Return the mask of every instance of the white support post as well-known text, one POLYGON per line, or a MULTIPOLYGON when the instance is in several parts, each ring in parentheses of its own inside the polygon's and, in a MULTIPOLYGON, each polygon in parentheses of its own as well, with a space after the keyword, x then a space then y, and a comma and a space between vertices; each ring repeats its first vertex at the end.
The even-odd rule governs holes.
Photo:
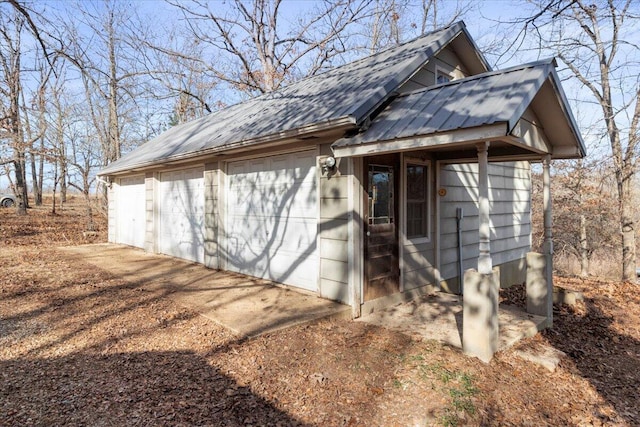
POLYGON ((549 153, 543 157, 543 183, 544 237, 544 247, 543 249, 546 263, 545 276, 546 274, 547 296, 545 303, 547 316, 547 327, 551 328, 553 324, 553 254, 554 250, 553 246, 552 223, 552 207, 551 184, 551 177, 550 173, 551 157, 549 153))
POLYGON ((483 274, 491 274, 492 270, 492 263, 490 247, 490 209, 488 187, 488 154, 489 142, 485 142, 477 145, 479 170, 478 177, 478 182, 479 224, 479 246, 478 269, 478 273, 483 274))
POLYGON ((499 278, 492 272, 492 262, 490 248, 490 214, 488 176, 488 152, 489 142, 477 144, 478 154, 478 163, 479 241, 479 247, 478 270, 469 269, 464 273, 463 284, 463 333, 462 337, 463 349, 465 353, 479 358, 485 362, 489 362, 498 348, 499 342, 499 324, 498 320, 499 292, 499 278))
POLYGON ((544 237, 542 254, 534 253, 527 254, 527 274, 526 283, 527 305, 527 312, 533 314, 545 317, 547 319, 545 327, 552 327, 553 323, 553 258, 552 223, 552 211, 551 188, 550 166, 551 160, 550 155, 546 155, 542 158, 543 162, 543 215, 544 237))
POLYGON ((552 206, 551 189, 550 166, 551 160, 550 155, 546 154, 543 159, 543 200, 544 222, 544 245, 543 250, 545 255, 553 255, 552 224, 552 206))

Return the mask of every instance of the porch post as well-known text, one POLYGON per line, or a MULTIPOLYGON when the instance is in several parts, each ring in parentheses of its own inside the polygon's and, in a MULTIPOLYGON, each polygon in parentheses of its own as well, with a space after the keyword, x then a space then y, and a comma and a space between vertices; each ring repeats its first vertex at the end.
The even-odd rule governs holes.
MULTIPOLYGON (((550 170, 551 156, 548 154, 543 157, 543 199, 544 221, 544 244, 543 251, 545 255, 550 256, 553 254, 552 226, 552 201, 550 184, 551 186, 550 170)), ((551 278, 551 275, 547 276, 551 278)))
POLYGON ((479 170, 478 177, 478 189, 479 193, 478 197, 479 215, 479 246, 478 273, 483 274, 490 274, 492 271, 492 262, 490 248, 490 210, 488 190, 488 152, 489 142, 485 142, 477 145, 479 170))
POLYGON ((543 160, 543 199, 544 221, 544 253, 546 266, 545 273, 546 273, 547 297, 545 302, 547 317, 547 327, 550 328, 553 326, 553 254, 554 250, 553 246, 552 225, 552 206, 551 183, 550 169, 551 161, 551 154, 546 154, 543 160))
POLYGON ((552 208, 550 166, 551 160, 551 156, 548 154, 543 157, 543 215, 544 237, 542 254, 530 253, 527 256, 527 278, 526 282, 527 306, 527 312, 533 314, 546 317, 546 327, 552 327, 553 323, 553 251, 552 228, 552 208))
POLYGON ((478 178, 479 240, 479 254, 477 271, 471 269, 464 272, 463 287, 463 333, 462 337, 463 349, 465 353, 479 358, 485 362, 489 362, 498 348, 499 341, 498 306, 499 302, 498 291, 499 285, 497 277, 492 271, 492 262, 490 250, 490 214, 488 180, 488 152, 489 142, 478 144, 478 178))

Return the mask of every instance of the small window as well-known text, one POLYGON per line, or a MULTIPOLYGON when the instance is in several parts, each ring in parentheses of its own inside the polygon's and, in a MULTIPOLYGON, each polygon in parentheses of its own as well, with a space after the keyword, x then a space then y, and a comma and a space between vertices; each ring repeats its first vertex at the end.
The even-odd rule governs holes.
POLYGON ((428 165, 423 163, 417 163, 407 162, 405 173, 406 191, 406 235, 408 239, 429 238, 429 184, 428 165))
POLYGON ((438 84, 442 84, 447 83, 453 80, 454 79, 452 75, 441 68, 437 67, 436 68, 435 76, 436 82, 434 83, 438 84))

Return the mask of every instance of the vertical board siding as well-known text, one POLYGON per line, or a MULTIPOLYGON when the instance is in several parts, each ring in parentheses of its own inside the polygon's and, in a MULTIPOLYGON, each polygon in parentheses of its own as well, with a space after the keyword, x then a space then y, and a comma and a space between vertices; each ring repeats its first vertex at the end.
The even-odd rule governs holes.
POLYGON ((350 302, 348 283, 349 279, 348 256, 348 187, 349 181, 346 172, 346 162, 338 165, 337 170, 329 177, 322 170, 321 164, 326 156, 320 156, 318 160, 318 165, 320 200, 319 212, 320 220, 319 228, 320 244, 320 293, 322 297, 346 303, 350 302))
MULTIPOLYGON (((531 242, 530 193, 530 167, 528 162, 510 162, 489 164, 489 184, 491 243, 491 255, 494 266, 507 263, 524 258, 530 249, 531 242)), ((450 164, 441 166, 440 175, 440 187, 446 189, 446 195, 440 198, 440 225, 441 275, 444 280, 457 277, 458 273, 456 215, 456 207, 462 207, 464 211, 462 230, 463 269, 477 268, 479 222, 478 217, 477 164, 450 164)))
POLYGON ((155 189, 156 183, 155 174, 153 172, 145 174, 145 218, 146 216, 145 225, 145 236, 144 249, 149 252, 154 252, 155 242, 155 232, 154 211, 155 189))
POLYGON ((116 243, 116 230, 117 216, 116 218, 117 210, 117 198, 116 198, 118 183, 112 183, 108 188, 108 241, 111 243, 116 243))
POLYGON ((204 264, 209 268, 218 269, 220 265, 219 263, 218 240, 218 194, 219 186, 218 184, 219 162, 209 163, 205 165, 204 180, 205 204, 204 221, 205 225, 204 236, 204 264))

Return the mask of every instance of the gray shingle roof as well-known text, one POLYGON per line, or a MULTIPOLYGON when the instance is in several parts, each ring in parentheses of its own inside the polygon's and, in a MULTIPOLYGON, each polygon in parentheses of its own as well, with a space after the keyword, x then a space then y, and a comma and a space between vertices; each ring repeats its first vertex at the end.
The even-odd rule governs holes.
MULTIPOLYGON (((353 137, 340 139, 333 144, 334 148, 355 146, 369 143, 421 136, 500 123, 507 123, 507 135, 512 130, 544 83, 549 77, 556 78, 553 58, 504 70, 481 74, 401 95, 392 101, 374 120, 366 131, 353 137)), ((567 118, 573 127, 577 141, 584 152, 582 140, 572 117, 567 118)))
POLYGON ((100 176, 163 162, 223 151, 238 146, 276 139, 291 132, 304 133, 304 129, 314 125, 329 125, 336 122, 351 123, 354 127, 358 125, 395 90, 434 55, 462 31, 466 32, 463 21, 390 49, 303 80, 275 92, 246 101, 185 124, 173 127, 100 171, 100 176))

